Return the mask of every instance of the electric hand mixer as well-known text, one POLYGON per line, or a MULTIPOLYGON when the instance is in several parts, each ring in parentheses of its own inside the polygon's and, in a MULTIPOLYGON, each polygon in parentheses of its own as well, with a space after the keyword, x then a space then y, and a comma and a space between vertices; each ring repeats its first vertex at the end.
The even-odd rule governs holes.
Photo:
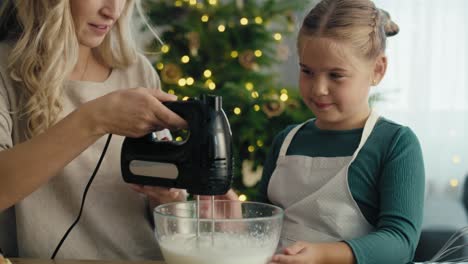
POLYGON ((121 159, 122 174, 125 181, 131 183, 185 189, 191 194, 200 195, 222 195, 228 191, 232 182, 233 163, 232 152, 232 134, 228 120, 222 108, 222 96, 202 95, 200 99, 193 99, 186 101, 168 102, 164 103, 167 107, 185 119, 188 124, 189 136, 184 142, 170 141, 155 141, 152 134, 139 138, 125 138, 122 146, 121 159))

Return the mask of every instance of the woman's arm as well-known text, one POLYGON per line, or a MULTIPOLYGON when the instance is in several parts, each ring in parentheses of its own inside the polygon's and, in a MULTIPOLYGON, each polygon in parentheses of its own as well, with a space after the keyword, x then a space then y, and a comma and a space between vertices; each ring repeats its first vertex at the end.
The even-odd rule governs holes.
POLYGON ((176 128, 185 126, 185 121, 164 106, 161 102, 176 99, 175 97, 160 91, 143 88, 137 88, 114 92, 84 104, 45 132, 11 148, 0 152, 0 210, 6 209, 21 200, 47 182, 77 156, 88 147, 105 134, 110 133, 125 136, 138 137, 165 127, 176 128))
POLYGON ((4 209, 16 203, 31 193, 49 180, 84 150, 98 139, 101 135, 92 132, 89 122, 82 111, 79 110, 72 113, 52 127, 48 131, 12 148, 0 152, 0 171, 2 172, 0 178, 0 209, 4 209))

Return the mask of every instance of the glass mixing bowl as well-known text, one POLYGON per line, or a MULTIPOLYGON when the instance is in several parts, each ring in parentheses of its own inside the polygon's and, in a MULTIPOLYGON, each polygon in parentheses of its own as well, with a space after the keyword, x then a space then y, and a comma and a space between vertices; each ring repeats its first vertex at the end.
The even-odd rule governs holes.
POLYGON ((165 204, 156 207, 154 211, 155 223, 155 234, 167 264, 265 264, 275 252, 279 241, 283 218, 283 210, 279 207, 263 203, 232 201, 214 201, 214 212, 210 200, 201 200, 198 208, 200 217, 197 219, 197 202, 193 201, 165 204))

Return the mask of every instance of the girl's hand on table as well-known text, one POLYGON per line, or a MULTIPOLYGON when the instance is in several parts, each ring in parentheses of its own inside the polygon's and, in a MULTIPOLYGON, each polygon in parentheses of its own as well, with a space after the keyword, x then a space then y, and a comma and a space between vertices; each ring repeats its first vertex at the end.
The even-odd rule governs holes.
POLYGON ((300 241, 292 245, 283 249, 283 254, 277 254, 273 256, 269 264, 310 264, 321 263, 321 253, 314 244, 300 241))

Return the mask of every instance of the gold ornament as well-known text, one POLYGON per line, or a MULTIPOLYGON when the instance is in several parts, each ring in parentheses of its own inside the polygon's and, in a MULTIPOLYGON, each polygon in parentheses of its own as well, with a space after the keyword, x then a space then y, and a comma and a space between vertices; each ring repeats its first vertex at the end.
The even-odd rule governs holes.
POLYGON ((247 187, 252 187, 256 185, 261 179, 263 170, 263 166, 258 166, 255 171, 254 169, 253 171, 253 161, 248 160, 244 160, 242 163, 242 178, 243 184, 247 187))
POLYGON ((161 75, 163 82, 170 84, 178 84, 178 82, 182 77, 182 72, 179 66, 171 63, 172 64, 167 64, 161 72, 161 75))
POLYGON ((251 70, 258 70, 258 64, 256 63, 256 59, 255 52, 251 50, 245 50, 247 51, 243 51, 239 56, 239 63, 245 68, 251 70))
POLYGON ((196 56, 198 55, 198 51, 200 47, 200 36, 198 32, 189 32, 188 34, 187 32, 186 38, 187 38, 189 43, 188 44, 190 52, 192 56, 196 56))
POLYGON ((264 104, 263 103, 262 109, 265 114, 270 118, 281 115, 284 112, 285 108, 285 103, 280 100, 279 99, 278 95, 275 94, 268 97, 269 101, 264 104))

